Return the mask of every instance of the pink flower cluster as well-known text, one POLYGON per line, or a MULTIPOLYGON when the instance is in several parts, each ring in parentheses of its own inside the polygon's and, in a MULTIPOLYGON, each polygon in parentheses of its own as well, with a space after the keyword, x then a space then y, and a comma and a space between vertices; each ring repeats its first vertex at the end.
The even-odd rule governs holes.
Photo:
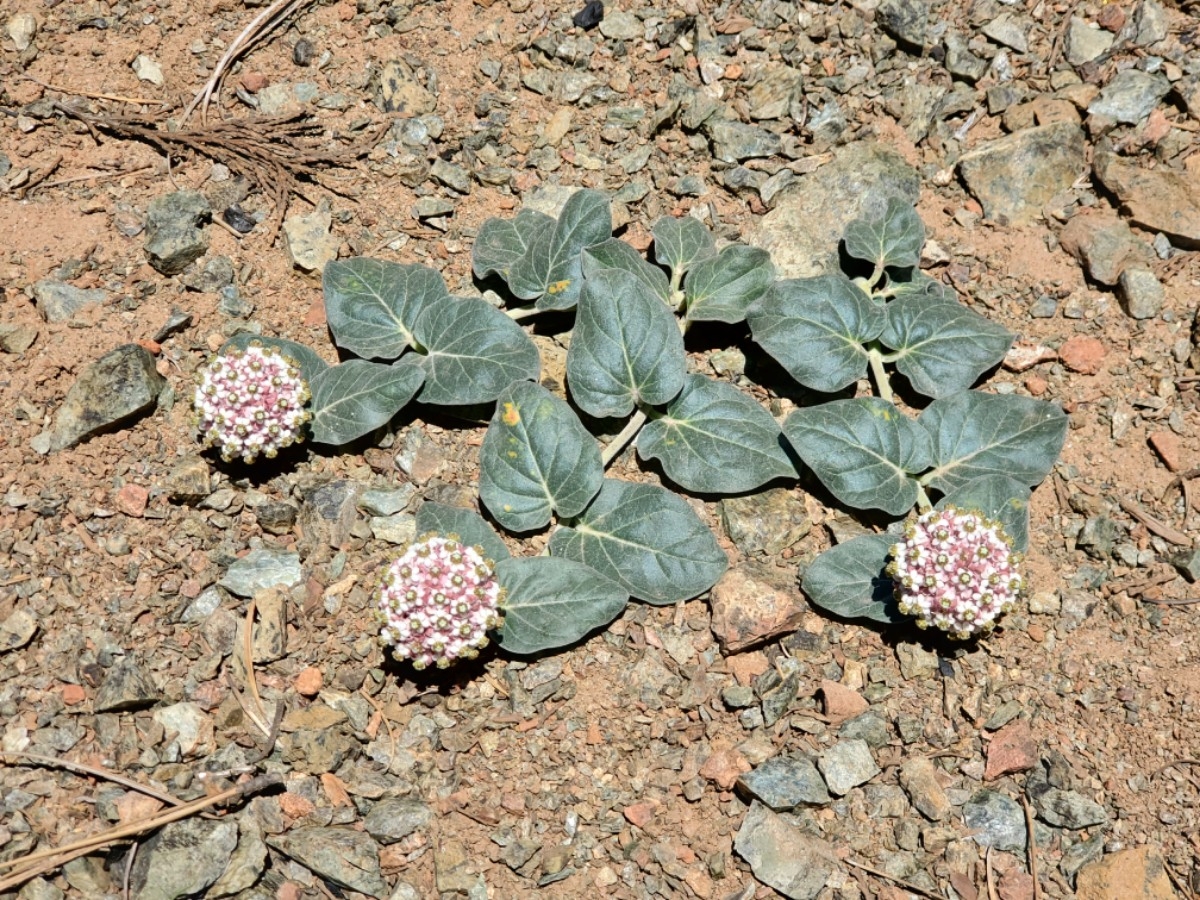
POLYGON ((384 644, 391 647, 396 660, 410 660, 417 670, 435 663, 440 669, 461 658, 473 658, 488 642, 487 631, 500 625, 499 606, 503 599, 503 592, 496 580, 493 567, 477 548, 467 546, 455 539, 430 535, 413 544, 388 569, 378 599, 378 612, 382 623, 381 638, 384 644))
POLYGON ((311 415, 305 406, 311 396, 297 365, 273 348, 252 345, 243 350, 230 349, 217 356, 202 370, 194 398, 194 405, 198 413, 201 439, 206 447, 217 446, 226 462, 238 457, 250 464, 261 454, 271 459, 281 449, 303 439, 301 431, 311 415))
POLYGON ((920 628, 935 626, 960 640, 990 631, 999 615, 1011 609, 1023 591, 1024 581, 1019 571, 1021 555, 1013 550, 1011 543, 1000 524, 973 512, 948 507, 923 513, 906 527, 905 540, 893 546, 888 572, 895 581, 895 593, 901 612, 915 617, 920 628))

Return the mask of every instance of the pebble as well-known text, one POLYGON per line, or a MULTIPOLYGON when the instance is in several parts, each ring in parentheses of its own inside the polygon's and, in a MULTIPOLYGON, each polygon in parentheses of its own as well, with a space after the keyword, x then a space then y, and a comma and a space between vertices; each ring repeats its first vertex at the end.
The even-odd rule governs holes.
POLYGON ((783 571, 769 565, 751 562, 744 562, 726 571, 711 590, 711 629, 723 651, 726 655, 741 652, 780 635, 795 631, 799 626, 808 608, 783 571))
POLYGON ((1026 829, 1023 809, 1017 802, 1006 796, 990 790, 982 790, 973 795, 964 807, 963 816, 967 828, 975 832, 973 838, 981 846, 1015 853, 1024 851, 1026 843, 1026 829))
POLYGON ((924 650, 919 644, 911 643, 897 643, 896 648, 896 653, 903 677, 907 680, 918 680, 930 677, 937 673, 939 666, 937 654, 924 650))
POLYGON ((418 80, 411 66, 401 58, 385 62, 381 70, 376 102, 384 112, 398 114, 405 117, 414 117, 434 112, 436 105, 436 99, 418 80))
POLYGON ((415 832, 428 828, 435 818, 433 811, 428 805, 418 799, 406 798, 385 798, 375 803, 364 819, 364 826, 368 834, 381 844, 388 845, 403 840, 415 832))
POLYGON ((1107 213, 1074 215, 1060 234, 1059 238, 1062 248, 1086 266, 1088 273, 1093 280, 1111 286, 1116 284, 1121 275, 1127 258, 1134 249, 1135 238, 1128 224, 1117 216, 1107 213))
POLYGON ((44 320, 51 323, 68 321, 87 306, 95 304, 103 304, 107 297, 106 291, 99 289, 81 289, 57 280, 47 278, 35 282, 31 288, 38 311, 44 320))
POLYGON ((804 500, 796 491, 782 488, 774 488, 761 493, 721 500, 720 508, 721 522, 725 532, 743 554, 764 553, 769 556, 776 556, 809 534, 812 526, 804 500))
POLYGON ((234 821, 193 818, 168 824, 150 837, 140 846, 130 873, 131 896, 137 900, 177 900, 202 893, 224 872, 237 843, 238 827, 234 821))
POLYGON ((1135 125, 1149 115, 1170 90, 1170 83, 1161 75, 1150 74, 1135 68, 1127 68, 1117 73, 1088 107, 1089 115, 1106 117, 1119 123, 1135 125))
POLYGON ((256 549, 232 563, 218 584, 230 592, 241 597, 249 597, 260 591, 276 586, 289 587, 300 582, 302 575, 299 553, 270 549, 256 549))
POLYGON ((1116 851, 1079 869, 1076 880, 1076 900, 1175 900, 1178 896, 1166 871, 1161 852, 1156 846, 1146 845, 1140 847, 1116 851))
POLYGON ((745 95, 751 119, 760 120, 782 119, 791 115, 795 104, 802 102, 803 77, 800 71, 782 63, 767 63, 757 74, 758 80, 745 95))
POLYGON ((386 898, 387 886, 381 875, 378 848, 370 836, 353 828, 333 826, 309 826, 294 829, 284 834, 267 837, 268 845, 286 855, 323 878, 340 887, 359 892, 375 898, 386 898))
POLYGON ((371 532, 374 538, 395 545, 404 545, 416 539, 416 517, 410 513, 399 513, 391 516, 377 516, 370 519, 371 532))
POLYGON ((1123 310, 1133 319, 1141 320, 1153 318, 1161 313, 1165 299, 1165 291, 1163 285, 1153 273, 1147 269, 1137 268, 1129 268, 1121 273, 1119 281, 1119 295, 1123 310))
POLYGON ((200 456, 189 456, 176 463, 164 480, 164 486, 170 499, 175 502, 184 503, 197 503, 207 497, 211 490, 211 477, 208 463, 200 456))
POLYGON ((878 749, 888 744, 891 736, 887 721, 878 711, 867 711, 844 722, 838 730, 838 737, 845 739, 863 739, 872 749, 878 749))
POLYGON ((929 29, 930 5, 922 0, 881 0, 875 14, 883 30, 909 51, 921 56, 929 44, 929 29))
POLYGON ((147 212, 145 250, 151 266, 164 275, 177 275, 208 250, 209 238, 203 224, 211 217, 211 206, 202 193, 190 190, 181 190, 162 195, 151 201, 147 212))
POLYGON ((818 806, 828 804, 832 799, 824 781, 813 762, 807 757, 799 755, 775 756, 738 779, 737 784, 742 791, 776 811, 789 810, 799 806, 818 806))
POLYGON ((1118 157, 1114 153, 1097 149, 1094 156, 1093 170, 1105 188, 1116 195, 1130 222, 1152 232, 1161 232, 1177 247, 1200 250, 1200 186, 1195 178, 1163 166, 1147 169, 1118 157))
POLYGON ((938 768, 932 761, 923 757, 915 757, 904 762, 899 770, 899 781, 914 806, 928 819, 935 822, 944 820, 952 812, 952 806, 940 781, 938 768))
POLYGON ((306 215, 289 217, 282 223, 285 247, 293 267, 307 273, 321 273, 326 265, 338 257, 339 239, 331 233, 332 215, 327 204, 306 215))
POLYGON ((818 765, 831 793, 841 797, 855 787, 868 781, 881 771, 875 761, 868 744, 862 739, 841 740, 819 755, 818 765))
POLYGON ((755 878, 792 900, 812 900, 823 890, 827 882, 840 868, 832 846, 802 830, 758 801, 754 801, 745 816, 734 841, 734 849, 750 866, 755 878))
POLYGON ((637 40, 643 35, 643 27, 637 17, 631 12, 614 8, 609 10, 599 24, 600 33, 608 38, 616 40, 637 40))
MULTIPOLYGON (((1078 67, 1095 60, 1109 50, 1114 43, 1115 37, 1111 32, 1091 25, 1085 20, 1077 16, 1072 16, 1068 24, 1065 40, 1065 56, 1072 65, 1078 67)), ((1120 9, 1113 5, 1112 9, 1120 9)))
POLYGON ((22 52, 29 48, 35 38, 38 28, 37 18, 32 14, 27 12, 20 12, 11 16, 6 23, 6 31, 18 51, 22 52))
POLYGON ((211 887, 207 895, 211 897, 227 897, 235 895, 252 899, 241 892, 248 891, 259 880, 266 866, 268 849, 262 837, 262 830, 254 817, 248 814, 238 815, 238 843, 223 873, 211 887))
POLYGON ((1104 344, 1098 339, 1080 335, 1076 335, 1067 340, 1059 349, 1059 356, 1064 365, 1072 371, 1083 374, 1093 375, 1099 372, 1107 353, 1104 344))
POLYGON ((741 753, 735 749, 726 748, 713 751, 701 766, 698 773, 702 777, 714 783, 723 790, 729 790, 733 788, 741 774, 751 771, 751 765, 741 753))
POLYGON ((28 644, 36 632, 38 626, 37 619, 27 609, 17 608, 0 624, 0 654, 21 648, 28 644))
POLYGON ((986 780, 993 780, 1003 775, 1030 770, 1037 762, 1037 741, 1033 738, 1028 721, 1024 719, 1019 719, 998 730, 987 747, 987 762, 984 776, 986 780))
POLYGON ((861 714, 869 708, 869 703, 857 692, 837 682, 826 680, 821 682, 821 690, 824 701, 824 711, 826 716, 836 724, 846 719, 852 718, 861 714))
POLYGON ((769 157, 779 153, 781 148, 781 140, 779 136, 760 127, 722 118, 714 117, 707 120, 703 127, 712 144, 713 156, 726 163, 735 163, 745 159, 769 157))
POLYGON ((94 712, 119 712, 144 708, 153 705, 160 698, 160 692, 140 665, 131 658, 126 657, 120 660, 107 671, 97 691, 93 706, 94 712))
POLYGON ((371 516, 391 516, 405 510, 416 494, 416 487, 411 484, 405 484, 398 488, 392 489, 372 489, 364 491, 357 501, 360 508, 371 516))
POLYGON ((1103 806, 1074 791, 1051 788, 1035 798, 1035 804, 1041 819, 1054 826, 1072 829, 1080 829, 1104 824, 1109 818, 1103 806))
POLYGON ((213 721, 198 704, 191 702, 182 702, 153 710, 153 719, 161 725, 168 734, 175 733, 181 755, 186 758, 195 755, 200 751, 209 749, 213 736, 213 721))
POLYGON ((18 354, 23 353, 31 347, 38 337, 38 329, 32 326, 9 323, 0 323, 0 350, 7 353, 18 354))
POLYGON ((295 690, 304 697, 314 697, 319 694, 323 685, 323 675, 321 670, 314 666, 309 666, 300 671, 296 676, 293 683, 295 690))
POLYGON ((161 87, 164 83, 164 77, 161 65, 153 58, 145 54, 138 54, 130 65, 139 80, 161 87))
POLYGON ((1181 550, 1170 558, 1172 564, 1189 583, 1195 583, 1200 580, 1200 549, 1181 550))

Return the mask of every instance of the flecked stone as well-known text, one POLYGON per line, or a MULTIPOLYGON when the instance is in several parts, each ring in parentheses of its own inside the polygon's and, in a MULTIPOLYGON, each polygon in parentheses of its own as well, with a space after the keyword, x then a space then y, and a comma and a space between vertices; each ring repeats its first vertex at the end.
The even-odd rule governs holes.
POLYGON ((31 640, 37 629, 38 625, 37 618, 27 609, 17 607, 0 625, 0 654, 23 647, 31 640))
POLYGON ((1134 249, 1135 239, 1129 225, 1115 215, 1101 213, 1092 215, 1075 215, 1068 223, 1060 235, 1060 244, 1064 250, 1086 266, 1089 274, 1094 280, 1106 285, 1115 285, 1122 273, 1126 260, 1134 249))
POLYGON ((855 787, 868 781, 881 771, 875 761, 868 744, 859 738, 839 741, 819 756, 818 765, 831 793, 841 797, 855 787))
POLYGON ((85 368, 70 389, 55 415, 54 423, 48 437, 48 450, 59 450, 73 446, 93 436, 116 429, 153 408, 165 382, 156 370, 153 357, 138 344, 125 344, 106 354, 85 368))
POLYGON ((425 87, 421 85, 412 69, 404 60, 397 59, 386 62, 380 72, 376 101, 384 113, 396 113, 405 117, 414 117, 433 112, 436 107, 436 100, 425 87))
POLYGON ((1096 150, 1092 168, 1105 188, 1115 194, 1132 223, 1153 232, 1162 232, 1177 248, 1200 249, 1200 186, 1195 178, 1163 166, 1153 169, 1147 169, 1102 150, 1096 150))
POLYGON ((1065 40, 1065 52, 1068 62, 1072 65, 1078 67, 1095 60, 1111 48, 1115 39, 1114 35, 1108 31, 1091 25, 1083 19, 1073 15, 1069 22, 1065 40))
POLYGON ((160 63, 149 55, 143 53, 137 55, 130 65, 135 75, 139 80, 161 87, 165 81, 163 71, 160 63))
POLYGON ((379 853, 375 843, 367 834, 348 827, 309 826, 291 830, 285 834, 267 837, 268 845, 292 858, 315 873, 339 886, 377 898, 387 897, 387 886, 380 873, 379 853))
POLYGON ((206 748, 213 738, 213 721, 198 704, 191 702, 182 702, 155 709, 151 717, 162 726, 165 732, 175 734, 181 753, 184 757, 189 757, 206 748))
POLYGON ((260 526, 269 533, 279 535, 289 533, 296 522, 299 510, 295 504, 288 501, 268 501, 253 508, 255 518, 260 526))
POLYGON ((833 847, 820 839, 811 836, 755 800, 745 816, 734 842, 734 849, 749 865, 757 879, 792 900, 813 900, 839 868, 833 847))
POLYGON ((131 896, 137 900, 178 900, 201 893, 219 877, 226 868, 237 842, 238 826, 232 821, 215 821, 198 818, 192 818, 168 824, 147 839, 139 849, 130 874, 131 896))
POLYGON ((707 120, 703 127, 712 144, 713 155, 724 162, 733 163, 746 159, 769 157, 778 153, 782 147, 780 137, 772 132, 760 127, 722 118, 713 117, 707 120))
POLYGON ((211 217, 211 207, 204 195, 196 191, 184 190, 174 192, 155 198, 149 205, 147 214, 145 251, 152 266, 163 275, 177 275, 208 249, 209 239, 203 224, 211 217))
POLYGON ((1170 83, 1161 75, 1148 73, 1136 68, 1130 68, 1119 71, 1102 90, 1100 94, 1088 107, 1089 115, 1106 117, 1123 124, 1136 124, 1147 116, 1170 91, 1170 83))
POLYGON ((118 712, 139 709, 152 705, 160 698, 160 692, 143 669, 133 660, 127 657, 117 662, 106 674, 97 692, 94 704, 94 712, 118 712))
POLYGON ((38 28, 37 18, 29 12, 18 12, 8 18, 6 25, 6 31, 18 51, 22 52, 29 48, 35 38, 38 28))
POLYGON ((774 557, 811 532, 811 523, 804 500, 796 491, 782 488, 774 488, 761 493, 721 500, 721 518, 723 529, 743 554, 763 553, 774 557))
POLYGON ((378 842, 385 845, 395 843, 430 825, 434 818, 433 810, 426 804, 413 798, 389 798, 378 801, 364 818, 364 828, 378 842))
POLYGON ((946 35, 944 42, 946 53, 944 64, 947 70, 955 77, 973 83, 979 80, 986 74, 989 67, 988 61, 979 57, 972 53, 967 42, 961 35, 951 32, 946 35))
POLYGON ((775 811, 789 810, 802 805, 826 805, 832 799, 814 763, 806 756, 791 755, 773 757, 738 779, 738 785, 743 792, 760 801, 775 811))
POLYGON ((985 143, 960 157, 959 170, 971 193, 981 204, 988 218, 1013 224, 1025 224, 1039 216, 1044 206, 1057 194, 1068 189, 1085 169, 1085 146, 1083 130, 1075 124, 1062 122, 1023 130, 985 143))
POLYGON ((1037 763, 1037 741, 1033 738, 1028 721, 1024 719, 1019 719, 997 731, 988 746, 985 779, 992 780, 1003 775, 1024 771, 1032 768, 1037 763))
POLYGON ((11 323, 0 323, 0 350, 7 353, 17 354, 22 353, 30 348, 37 339, 38 331, 36 327, 11 323))
POLYGON ((1009 12, 1004 12, 983 26, 982 33, 997 43, 1010 48, 1021 54, 1028 52, 1028 35, 1033 23, 1025 17, 1009 12))
POLYGON ((217 584, 239 597, 249 597, 262 590, 275 586, 289 587, 298 583, 302 576, 299 553, 268 549, 258 549, 233 562, 217 584))
POLYGON ((923 0, 882 0, 876 10, 877 20, 885 32, 906 48, 921 52, 926 48, 928 41, 928 28, 930 13, 929 4, 923 0))
POLYGON ((84 290, 54 279, 40 279, 31 286, 38 312, 44 320, 51 323, 68 321, 86 306, 94 304, 103 304, 107 296, 106 291, 99 289, 84 290))
POLYGON ((243 891, 250 889, 260 878, 265 868, 268 850, 262 836, 262 830, 256 819, 250 814, 238 815, 238 842, 225 870, 209 889, 206 897, 217 898, 237 895, 241 900, 243 891))
POLYGON ((839 737, 843 739, 860 739, 864 741, 873 749, 877 749, 887 745, 891 737, 887 721, 879 712, 872 710, 868 711, 849 719, 842 723, 837 732, 839 737))
POLYGON ((643 33, 643 28, 637 17, 631 12, 613 8, 606 12, 599 25, 599 30, 605 37, 616 40, 635 40, 641 37, 643 33))
POLYGON ((409 513, 398 513, 390 516, 375 516, 370 521, 372 535, 377 539, 396 545, 402 545, 410 542, 416 538, 416 517, 409 513))
POLYGON ((1163 285, 1150 270, 1139 268, 1129 268, 1122 272, 1119 281, 1119 295, 1123 310, 1132 318, 1140 320, 1156 317, 1162 310, 1165 299, 1165 291, 1163 285))
POLYGON ((808 607, 781 570, 757 562, 744 562, 726 571, 711 590, 712 630, 725 654, 738 653, 770 639, 797 629, 808 607))
POLYGON ((409 505, 416 493, 416 487, 410 484, 406 484, 396 489, 375 489, 364 491, 358 500, 359 507, 367 513, 373 516, 389 516, 401 512, 409 505))
POLYGON ((938 769, 931 759, 921 757, 917 757, 905 761, 900 768, 899 779, 901 785, 907 793, 914 807, 930 820, 935 822, 944 820, 952 812, 952 806, 938 777, 938 769))
POLYGON ((170 499, 175 502, 194 503, 206 498, 211 493, 210 480, 211 476, 208 463, 200 456, 190 456, 184 458, 174 466, 166 478, 164 484, 170 499))
POLYGON ((899 643, 896 647, 896 653, 900 666, 902 676, 907 680, 916 680, 930 677, 938 672, 938 659, 936 654, 925 650, 920 645, 913 643, 899 643))
POLYGON ((329 262, 336 260, 340 241, 331 233, 332 215, 328 207, 322 207, 306 215, 289 217, 283 224, 285 247, 293 266, 305 272, 320 273, 329 262))
POLYGON ((1117 851, 1080 869, 1076 880, 1076 900, 1177 900, 1177 895, 1167 874, 1162 856, 1157 847, 1147 846, 1117 851))
POLYGON ((1023 809, 1017 802, 1008 797, 990 790, 982 790, 973 795, 964 807, 963 816, 967 828, 975 832, 973 839, 981 846, 1014 853, 1024 851, 1026 843, 1026 829, 1023 809))
POLYGON ((1104 824, 1109 819, 1104 807, 1074 791, 1051 788, 1034 799, 1040 818, 1053 826, 1073 829, 1079 829, 1104 824))
POLYGON ((1094 515, 1087 518, 1076 540, 1076 546, 1088 553, 1088 555, 1098 560, 1105 560, 1111 555, 1113 548, 1121 533, 1118 523, 1106 515, 1094 515))
POLYGON ((747 93, 746 98, 751 118, 759 120, 765 120, 785 118, 789 115, 793 104, 801 97, 803 83, 800 71, 784 64, 772 63, 763 67, 756 82, 747 93))

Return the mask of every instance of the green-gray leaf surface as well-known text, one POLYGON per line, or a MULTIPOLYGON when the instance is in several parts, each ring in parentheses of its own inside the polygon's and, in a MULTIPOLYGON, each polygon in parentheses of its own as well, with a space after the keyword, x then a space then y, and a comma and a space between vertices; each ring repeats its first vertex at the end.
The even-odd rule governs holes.
POLYGON ((699 375, 689 375, 679 396, 669 404, 664 415, 650 420, 639 433, 637 447, 640 457, 659 459, 667 476, 688 491, 729 494, 749 491, 777 477, 795 476, 796 472, 783 447, 780 427, 763 407, 733 386, 699 375))
POLYGON ((933 468, 922 480, 946 494, 985 475, 1006 475, 1030 487, 1037 485, 1051 470, 1064 443, 1068 425, 1067 417, 1057 405, 1025 397, 988 394, 976 391, 964 391, 948 398, 936 400, 925 409, 918 420, 932 438, 933 468))
POLYGON ((671 303, 671 294, 669 282, 665 273, 659 268, 649 263, 631 246, 622 240, 611 238, 601 243, 587 248, 583 252, 583 270, 585 278, 590 278, 597 270, 609 268, 623 270, 637 277, 651 293, 657 296, 665 303, 671 303))
POLYGON ((1030 487, 1005 475, 986 475, 969 482, 947 494, 936 505, 939 510, 950 505, 962 510, 976 511, 999 522, 1013 542, 1014 549, 1023 552, 1027 549, 1028 543, 1030 487))
POLYGON ((480 228, 472 252, 472 264, 475 275, 480 278, 496 273, 507 280, 511 268, 525 253, 529 246, 554 227, 556 221, 546 214, 530 209, 522 209, 511 219, 493 218, 486 220, 480 228))
POLYGON ((919 423, 905 416, 890 403, 878 398, 863 397, 836 401, 793 411, 784 423, 783 433, 826 488, 845 504, 860 509, 879 508, 892 515, 901 515, 913 508, 918 496, 918 481, 912 476, 926 470, 932 464, 932 448, 928 435, 919 423))
POLYGON ((324 300, 328 325, 338 346, 366 359, 395 359, 414 342, 414 326, 422 311, 430 305, 448 301, 449 295, 442 277, 437 271, 419 264, 406 265, 380 260, 361 257, 328 263, 323 272, 324 300))
POLYGON ((543 387, 531 382, 516 382, 499 396, 496 411, 486 432, 480 454, 480 498, 498 522, 509 531, 520 532, 541 528, 549 522, 553 511, 564 517, 578 516, 599 490, 605 474, 599 447, 594 437, 586 430, 573 410, 543 387))
POLYGON ((626 590, 589 567, 572 560, 541 556, 529 558, 509 558, 496 564, 497 579, 506 592, 499 643, 509 653, 530 654, 571 644, 610 622, 625 609, 630 595, 626 590))
POLYGON ((899 355, 894 362, 898 370, 908 378, 914 389, 926 396, 940 398, 968 389, 980 375, 1001 361, 1015 338, 1007 329, 953 301, 922 298, 911 293, 891 300, 886 309, 887 322, 880 340, 899 355))
POLYGON ((425 501, 416 513, 416 531, 418 535, 433 533, 443 536, 455 535, 462 543, 482 549, 484 557, 495 562, 509 558, 510 554, 505 544, 482 516, 473 510, 451 506, 431 501, 425 501))
POLYGON ((925 229, 922 221, 913 206, 898 198, 889 198, 884 216, 877 219, 859 219, 852 222, 845 228, 844 237, 847 253, 853 257, 865 260, 879 267, 915 267, 919 263, 920 251, 925 239, 925 229))
POLYGON ((315 351, 304 345, 283 338, 267 337, 250 333, 243 332, 233 336, 220 348, 222 353, 229 349, 245 350, 249 346, 255 344, 276 349, 284 356, 292 360, 299 368, 304 379, 310 386, 315 377, 330 367, 315 351))
POLYGON ((559 528, 550 539, 550 554, 585 564, 624 587, 631 595, 647 602, 663 605, 691 598, 710 588, 728 567, 728 561, 713 535, 683 498, 661 487, 606 479, 598 496, 572 526, 559 528))
POLYGON ((919 298, 926 301, 933 301, 940 300, 950 302, 958 302, 957 294, 951 288, 921 272, 917 270, 911 273, 911 277, 906 281, 889 281, 886 286, 887 296, 894 298, 909 297, 919 298))
POLYGON ((409 366, 394 366, 353 359, 328 368, 313 379, 310 385, 312 404, 311 432, 316 442, 336 445, 346 443, 372 431, 386 423, 414 396, 421 385, 423 374, 420 369, 409 366))
POLYGON ((553 229, 537 231, 524 254, 510 265, 508 276, 509 287, 518 298, 537 301, 537 308, 564 310, 574 306, 582 288, 582 271, 581 250, 609 239, 613 230, 608 198, 599 193, 589 190, 579 190, 569 198, 553 229))
POLYGON ((856 537, 824 552, 807 568, 802 580, 802 589, 813 603, 830 612, 848 618, 865 618, 885 623, 904 621, 894 598, 894 582, 884 571, 889 559, 890 549, 898 539, 885 534, 869 534, 856 537))
POLYGON ((880 336, 885 324, 885 310, 842 274, 778 281, 751 311, 747 317, 754 339, 800 383, 819 391, 834 392, 850 384, 865 375, 869 358, 863 344, 880 336))
POLYGON ((618 269, 605 269, 594 272, 588 279, 580 299, 566 365, 570 393, 575 401, 588 414, 599 417, 628 415, 639 401, 658 406, 669 402, 681 389, 687 365, 682 336, 673 313, 635 276, 618 269))
POLYGON ((697 220, 689 216, 679 218, 665 217, 658 220, 653 227, 655 260, 659 263, 667 266, 680 277, 700 261, 715 255, 716 251, 714 238, 707 228, 697 220))
POLYGON ((692 321, 713 321, 736 323, 744 320, 751 306, 766 294, 774 281, 775 271, 767 251, 742 245, 730 245, 722 249, 718 255, 698 262, 688 274, 684 283, 688 319, 692 321))
POLYGON ((426 354, 404 357, 425 370, 426 380, 420 396, 421 402, 444 405, 463 405, 492 402, 513 382, 536 379, 540 369, 540 358, 532 339, 508 316, 479 298, 448 298, 428 307, 416 322, 414 335, 426 354))

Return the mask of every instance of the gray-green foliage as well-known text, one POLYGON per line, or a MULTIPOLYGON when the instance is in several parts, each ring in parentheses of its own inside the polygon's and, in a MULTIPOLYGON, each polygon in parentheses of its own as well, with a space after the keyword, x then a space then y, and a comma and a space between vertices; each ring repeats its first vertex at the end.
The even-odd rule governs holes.
MULTIPOLYGON (((779 281, 765 251, 737 244, 720 245, 697 219, 658 221, 649 259, 612 235, 608 202, 601 194, 581 189, 570 198, 557 219, 531 210, 483 223, 472 256, 474 275, 506 284, 511 316, 478 298, 454 298, 433 269, 360 258, 331 263, 324 273, 327 318, 335 343, 358 358, 331 367, 309 349, 275 339, 300 365, 313 388, 313 439, 340 444, 384 426, 410 399, 451 408, 496 403, 480 452, 480 500, 494 521, 512 535, 553 527, 543 556, 515 556, 479 512, 426 502, 417 513, 418 530, 456 534, 494 560, 508 599, 498 643, 512 653, 534 653, 575 642, 619 615, 631 598, 654 604, 671 604, 706 592, 728 564, 713 534, 676 490, 708 495, 740 494, 811 476, 848 509, 877 510, 894 520, 939 501, 998 517, 1020 549, 1027 543, 1029 493, 1052 468, 1065 438, 1066 418, 1058 407, 1034 399, 973 390, 978 379, 1001 361, 1013 336, 962 304, 953 290, 918 270, 925 229, 914 209, 893 199, 882 214, 852 222, 843 236, 850 271, 779 281), (766 391, 743 377, 723 381, 704 374, 704 361, 684 351, 690 327, 716 322, 752 355, 756 344, 802 386, 816 392, 844 392, 870 376, 878 396, 844 396, 794 409, 781 422, 762 402, 766 391), (543 310, 573 310, 565 398, 538 384, 539 358, 534 342, 516 320, 543 310), (605 469, 631 439, 639 458, 660 468, 667 487, 605 477, 605 469), (907 392, 930 399, 921 415, 909 415, 894 401, 890 373, 903 377, 907 392), (577 411, 626 426, 604 450, 577 411)), ((889 622, 901 620, 885 570, 893 537, 870 533, 832 547, 807 568, 802 586, 813 602, 837 614, 889 622)))

